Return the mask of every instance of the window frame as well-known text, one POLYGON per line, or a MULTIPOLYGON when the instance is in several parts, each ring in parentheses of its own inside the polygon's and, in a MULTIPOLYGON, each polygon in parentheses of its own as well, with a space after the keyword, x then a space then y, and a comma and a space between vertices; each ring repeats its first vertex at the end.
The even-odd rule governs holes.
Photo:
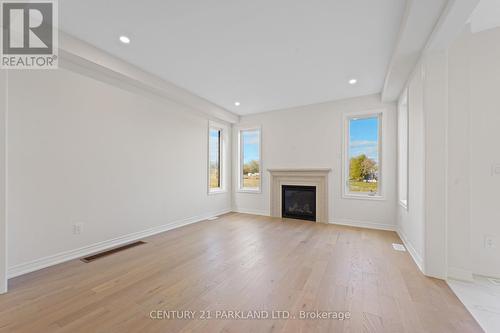
POLYGON ((210 195, 215 194, 226 193, 227 191, 225 172, 226 148, 227 129, 224 125, 211 121, 209 121, 207 129, 207 193, 210 195), (213 129, 219 131, 219 179, 220 187, 214 188, 210 188, 210 131, 213 129))
POLYGON ((406 210, 408 210, 409 198, 409 90, 407 87, 403 92, 402 96, 398 104, 398 174, 398 204, 406 210), (406 131, 402 131, 401 126, 401 121, 402 117, 404 116, 406 128, 406 131), (403 133, 406 137, 406 143, 404 146, 401 141, 402 140, 401 136, 403 133), (402 149, 406 149, 406 161, 402 157, 402 149), (406 177, 403 177, 402 170, 403 168, 406 169, 406 177), (403 200, 402 195, 404 193, 406 200, 403 200), (402 112, 404 113, 402 116, 402 112))
POLYGON ((383 169, 383 137, 384 121, 385 117, 383 115, 385 110, 380 110, 370 110, 344 113, 343 129, 342 178, 342 197, 346 199, 373 200, 385 200, 383 169), (350 131, 350 120, 355 119, 372 118, 377 116, 378 120, 378 154, 379 158, 378 165, 379 170, 378 173, 378 185, 376 194, 371 195, 367 192, 349 192, 349 164, 350 160, 349 155, 350 131))
POLYGON ((262 193, 263 170, 262 153, 262 126, 251 126, 249 127, 239 127, 238 130, 238 181, 237 192, 242 193, 251 193, 258 194, 262 193), (243 147, 242 132, 249 131, 256 131, 257 129, 259 132, 259 164, 260 168, 259 171, 260 175, 259 184, 258 188, 243 188, 243 147))

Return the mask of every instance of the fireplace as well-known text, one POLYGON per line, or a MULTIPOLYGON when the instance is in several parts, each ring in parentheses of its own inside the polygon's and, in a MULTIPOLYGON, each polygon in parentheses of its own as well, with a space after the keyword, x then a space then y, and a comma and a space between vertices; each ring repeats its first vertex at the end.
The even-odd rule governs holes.
POLYGON ((290 218, 314 221, 316 221, 316 186, 283 185, 282 186, 282 218, 290 218))
POLYGON ((270 176, 270 202, 271 216, 280 218, 283 217, 283 187, 287 185, 298 185, 315 187, 315 201, 316 205, 312 205, 315 209, 315 221, 321 223, 329 223, 328 212, 329 214, 328 199, 329 194, 328 187, 328 176, 331 171, 331 168, 313 168, 287 169, 283 168, 279 169, 268 169, 270 176))

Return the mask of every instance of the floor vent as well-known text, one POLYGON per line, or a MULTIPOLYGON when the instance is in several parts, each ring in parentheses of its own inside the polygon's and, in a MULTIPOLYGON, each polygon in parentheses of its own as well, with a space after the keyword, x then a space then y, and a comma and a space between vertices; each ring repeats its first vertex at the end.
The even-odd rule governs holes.
POLYGON ((392 246, 394 250, 404 252, 406 251, 406 249, 403 244, 401 244, 393 243, 392 246))
POLYGON ((81 259, 82 262, 88 263, 104 257, 124 250, 141 245, 146 243, 142 241, 137 241, 132 243, 131 243, 121 246, 97 253, 87 257, 81 259))

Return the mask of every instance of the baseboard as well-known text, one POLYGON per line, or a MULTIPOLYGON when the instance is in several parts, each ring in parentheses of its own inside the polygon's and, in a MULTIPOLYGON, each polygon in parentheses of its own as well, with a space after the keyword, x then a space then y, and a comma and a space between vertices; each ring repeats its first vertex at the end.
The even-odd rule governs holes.
POLYGON ((364 221, 349 219, 333 219, 335 220, 328 222, 331 224, 343 225, 348 226, 358 227, 371 229, 382 230, 390 231, 394 231, 396 230, 396 226, 394 225, 378 223, 374 222, 364 221))
POLYGON ((448 267, 447 274, 447 278, 469 282, 473 282, 474 280, 472 271, 466 270, 461 268, 453 267, 448 267))
POLYGON ((270 216, 270 214, 268 211, 262 210, 253 209, 241 208, 234 208, 234 206, 232 211, 238 213, 250 214, 257 215, 266 216, 270 216))
POLYGON ((396 231, 409 253, 415 263, 420 270, 421 272, 425 274, 425 272, 423 268, 423 260, 422 256, 418 253, 412 244, 408 239, 404 233, 400 228, 397 228, 396 231))
POLYGON ((176 221, 163 225, 111 239, 86 246, 76 249, 63 252, 53 255, 41 258, 25 263, 13 266, 8 269, 8 278, 11 278, 25 274, 51 266, 71 260, 82 257, 114 247, 118 246, 140 239, 170 230, 205 220, 211 217, 231 212, 231 209, 225 209, 225 210, 188 218, 176 221))

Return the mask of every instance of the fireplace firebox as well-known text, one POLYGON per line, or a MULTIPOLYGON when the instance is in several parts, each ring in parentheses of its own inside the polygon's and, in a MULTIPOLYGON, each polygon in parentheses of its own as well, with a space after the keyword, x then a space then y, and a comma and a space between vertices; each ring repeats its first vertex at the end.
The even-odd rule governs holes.
POLYGON ((282 185, 282 218, 290 218, 313 221, 316 221, 316 186, 287 185, 282 185))

